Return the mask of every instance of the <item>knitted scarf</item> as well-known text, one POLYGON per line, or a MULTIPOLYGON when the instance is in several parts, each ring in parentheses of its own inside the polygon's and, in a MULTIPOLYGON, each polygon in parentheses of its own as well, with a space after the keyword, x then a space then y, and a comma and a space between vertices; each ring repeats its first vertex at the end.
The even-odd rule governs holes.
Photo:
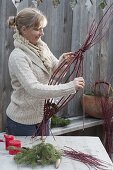
POLYGON ((19 33, 17 29, 14 35, 13 34, 14 42, 14 46, 16 47, 18 42, 18 44, 20 44, 24 45, 37 55, 37 57, 39 57, 48 71, 49 72, 51 72, 52 64, 51 55, 50 57, 49 49, 46 43, 45 43, 40 39, 38 40, 36 45, 33 45, 33 44, 29 42, 30 41, 26 39, 21 35, 19 33))

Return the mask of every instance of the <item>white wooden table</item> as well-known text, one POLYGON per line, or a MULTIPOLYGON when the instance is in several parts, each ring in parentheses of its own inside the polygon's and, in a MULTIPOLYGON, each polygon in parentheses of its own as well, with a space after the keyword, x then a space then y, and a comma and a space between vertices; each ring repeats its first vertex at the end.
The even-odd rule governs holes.
MULTIPOLYGON (((47 137, 46 142, 49 142, 60 148, 62 148, 65 146, 67 146, 79 151, 92 155, 100 159, 109 163, 110 163, 107 168, 106 170, 113 170, 113 166, 112 162, 109 157, 99 138, 97 137, 78 136, 55 136, 56 141, 55 142, 52 136, 49 137, 47 137)), ((18 165, 14 162, 13 157, 13 156, 8 154, 8 151, 5 150, 5 143, 0 143, 0 170, 32 170, 32 168, 18 165)), ((63 157, 60 165, 59 170, 89 170, 89 168, 81 162, 72 160, 68 158, 63 157)), ((33 141, 32 142, 31 137, 16 137, 16 139, 18 139, 22 141, 22 146, 29 147, 27 146, 31 147, 31 146, 36 144, 39 143, 39 140, 35 141, 33 141)), ((51 165, 43 167, 42 166, 38 166, 33 170, 55 170, 55 166, 54 165, 51 165)), ((4 134, 0 134, 0 138, 2 138, 4 134)), ((91 170, 94 170, 94 168, 91 168, 91 170)))

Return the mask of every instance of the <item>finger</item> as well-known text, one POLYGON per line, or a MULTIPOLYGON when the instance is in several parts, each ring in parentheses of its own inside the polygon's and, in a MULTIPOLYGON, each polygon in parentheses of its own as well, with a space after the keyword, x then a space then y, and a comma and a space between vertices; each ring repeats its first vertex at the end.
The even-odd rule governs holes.
POLYGON ((72 52, 68 52, 67 55, 74 55, 74 53, 72 52))
POLYGON ((76 81, 84 82, 85 83, 84 79, 82 78, 84 77, 79 77, 74 79, 76 79, 76 81))
POLYGON ((70 53, 65 53, 63 54, 64 58, 67 57, 74 57, 74 53, 72 52, 68 52, 70 53))
POLYGON ((83 84, 79 84, 78 87, 78 89, 82 88, 83 90, 84 86, 83 84))
POLYGON ((81 86, 84 87, 86 85, 83 83, 82 83, 77 86, 81 86))
POLYGON ((85 82, 84 81, 80 81, 79 80, 78 85, 83 86, 85 86, 85 82))

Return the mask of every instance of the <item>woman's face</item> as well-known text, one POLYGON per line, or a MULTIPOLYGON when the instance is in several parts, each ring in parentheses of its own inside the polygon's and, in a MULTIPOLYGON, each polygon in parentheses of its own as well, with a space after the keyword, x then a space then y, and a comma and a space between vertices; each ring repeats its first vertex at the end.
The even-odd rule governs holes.
POLYGON ((44 34, 43 28, 41 27, 37 29, 35 29, 31 27, 32 28, 27 28, 23 26, 22 30, 21 31, 23 37, 25 37, 28 41, 29 39, 29 43, 30 42, 35 45, 36 45, 38 39, 42 37, 44 34))

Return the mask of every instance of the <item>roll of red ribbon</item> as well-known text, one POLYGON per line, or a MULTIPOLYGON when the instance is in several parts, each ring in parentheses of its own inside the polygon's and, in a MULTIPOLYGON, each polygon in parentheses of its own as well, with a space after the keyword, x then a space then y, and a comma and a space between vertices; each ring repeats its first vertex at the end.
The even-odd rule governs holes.
POLYGON ((17 148, 21 148, 21 141, 19 140, 12 140, 10 141, 9 142, 9 146, 14 146, 14 149, 10 149, 9 152, 10 155, 14 155, 20 152, 22 152, 17 148))
POLYGON ((5 135, 7 134, 4 135, 5 139, 5 147, 7 151, 9 146, 9 141, 14 140, 14 136, 12 135, 5 135))

